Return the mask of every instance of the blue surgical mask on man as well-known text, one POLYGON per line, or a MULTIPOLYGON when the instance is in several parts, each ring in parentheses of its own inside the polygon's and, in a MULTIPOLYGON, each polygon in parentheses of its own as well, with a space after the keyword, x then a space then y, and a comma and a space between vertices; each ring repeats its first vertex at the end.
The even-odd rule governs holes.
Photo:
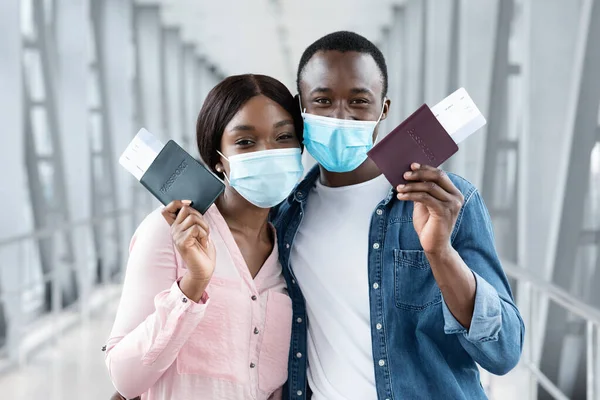
POLYGON ((259 151, 226 157, 222 153, 218 152, 229 164, 230 168, 229 177, 225 176, 230 186, 248 201, 258 207, 263 208, 270 208, 282 202, 291 192, 302 176, 304 171, 301 159, 301 150, 297 147, 287 149, 278 149, 259 151))
POLYGON ((374 145, 373 139, 374 131, 382 117, 384 108, 382 107, 381 113, 377 121, 347 120, 320 116, 306 113, 300 105, 304 122, 304 144, 307 150, 319 164, 323 166, 327 171, 340 173, 352 171, 362 164, 367 159, 367 153, 374 145))

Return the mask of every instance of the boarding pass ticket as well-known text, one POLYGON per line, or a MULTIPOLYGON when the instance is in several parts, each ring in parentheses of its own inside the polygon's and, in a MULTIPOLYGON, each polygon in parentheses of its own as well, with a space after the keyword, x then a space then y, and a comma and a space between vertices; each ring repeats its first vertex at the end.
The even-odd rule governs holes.
POLYGON ((440 102, 431 108, 431 110, 437 119, 454 141, 458 144, 466 139, 475 132, 486 124, 486 120, 477 107, 464 88, 460 88, 440 102))
POLYGON ((119 159, 119 163, 139 181, 156 158, 164 146, 164 144, 150 133, 146 129, 142 128, 130 143, 119 159))

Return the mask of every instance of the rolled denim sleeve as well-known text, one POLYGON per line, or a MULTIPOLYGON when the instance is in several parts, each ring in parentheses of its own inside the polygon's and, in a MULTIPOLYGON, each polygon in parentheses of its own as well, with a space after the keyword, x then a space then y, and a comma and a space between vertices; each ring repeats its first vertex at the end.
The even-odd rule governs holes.
POLYGON ((446 334, 457 335, 459 341, 467 353, 482 367, 493 374, 500 375, 508 373, 519 361, 522 351, 525 328, 520 314, 515 304, 508 280, 503 270, 495 248, 493 230, 490 217, 481 195, 474 188, 467 197, 452 237, 452 244, 463 260, 472 271, 476 280, 476 295, 473 316, 469 330, 465 329, 452 315, 444 301, 442 306, 445 323, 444 329, 446 334))
POLYGON ((468 330, 460 324, 453 315, 444 300, 442 305, 445 324, 444 329, 446 334, 462 334, 468 341, 473 343, 497 340, 502 326, 502 314, 501 301, 496 290, 480 276, 473 272, 476 282, 476 291, 474 309, 470 327, 468 330))

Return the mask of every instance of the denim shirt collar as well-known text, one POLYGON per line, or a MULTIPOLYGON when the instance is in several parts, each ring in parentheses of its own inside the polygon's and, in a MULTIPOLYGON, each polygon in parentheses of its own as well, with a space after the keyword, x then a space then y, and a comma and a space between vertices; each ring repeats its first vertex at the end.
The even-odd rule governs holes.
MULTIPOLYGON (((318 164, 313 167, 309 171, 304 178, 296 187, 292 193, 289 198, 290 202, 293 200, 302 204, 303 205, 306 203, 310 190, 315 186, 320 176, 320 169, 318 164)), ((386 197, 382 203, 386 207, 394 197, 396 192, 395 188, 391 187, 386 197)))

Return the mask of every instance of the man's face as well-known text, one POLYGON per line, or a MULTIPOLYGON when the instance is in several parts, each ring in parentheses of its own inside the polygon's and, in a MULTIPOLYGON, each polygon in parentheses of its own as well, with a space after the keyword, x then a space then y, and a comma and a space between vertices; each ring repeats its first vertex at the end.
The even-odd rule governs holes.
MULTIPOLYGON (((357 52, 321 51, 315 54, 306 65, 300 78, 300 87, 302 107, 310 114, 341 119, 374 121, 378 119, 383 109, 382 119, 386 118, 389 106, 389 100, 382 102, 383 85, 381 72, 371 55, 357 52)), ((374 133, 377 134, 377 128, 374 133)))

